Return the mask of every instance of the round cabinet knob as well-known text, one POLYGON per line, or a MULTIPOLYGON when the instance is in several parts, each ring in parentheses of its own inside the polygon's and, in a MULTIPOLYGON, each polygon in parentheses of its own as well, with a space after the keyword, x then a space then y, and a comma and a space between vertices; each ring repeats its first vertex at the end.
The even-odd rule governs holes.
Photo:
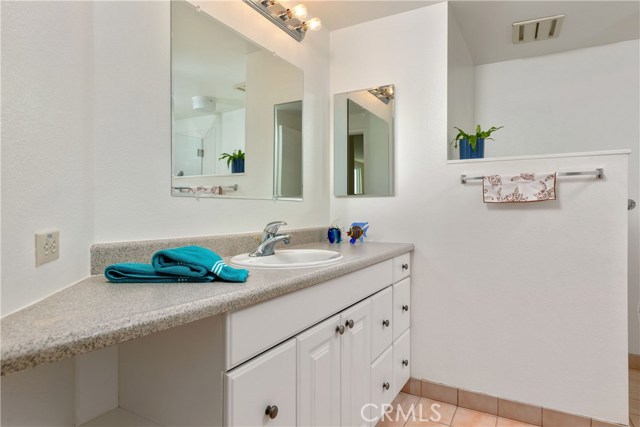
POLYGON ((407 305, 403 305, 402 308, 403 311, 407 312, 409 310, 409 306, 407 305))
POLYGON ((408 270, 409 268, 409 264, 405 263, 403 264, 402 265, 402 270, 408 270))
POLYGON ((407 366, 409 365, 409 361, 407 359, 403 359, 405 360, 402 360, 402 364, 403 366, 407 366))
POLYGON ((345 327, 341 325, 337 326, 336 327, 335 331, 341 335, 344 334, 345 330, 345 327))
POLYGON ((354 322, 351 318, 351 320, 346 321, 345 326, 349 326, 347 327, 352 328, 354 327, 354 322))
POLYGON ((278 413, 278 407, 275 405, 268 405, 265 411, 265 415, 267 415, 270 419, 274 419, 277 417, 278 413))
POLYGON ((389 390, 390 386, 389 382, 384 382, 382 386, 384 390, 389 390))
POLYGON ((382 324, 383 324, 384 327, 389 327, 390 325, 390 321, 388 320, 383 320, 382 324))

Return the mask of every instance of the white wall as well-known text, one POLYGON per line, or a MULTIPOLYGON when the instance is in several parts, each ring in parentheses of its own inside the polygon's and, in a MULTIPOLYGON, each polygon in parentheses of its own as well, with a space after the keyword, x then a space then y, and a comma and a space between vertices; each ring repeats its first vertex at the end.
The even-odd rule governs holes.
POLYGON ((308 35, 303 43, 298 43, 242 2, 204 2, 201 8, 305 71, 304 141, 304 202, 285 202, 222 199, 204 200, 171 197, 170 98, 170 25, 169 2, 2 2, 3 103, 2 142, 2 312, 6 315, 89 275, 89 245, 98 242, 258 231, 270 220, 283 219, 293 228, 328 224, 328 33, 325 29, 308 35), (35 269, 34 232, 60 229, 61 259, 35 269))
POLYGON ((2 199, 2 271, 1 310, 4 315, 45 297, 89 274, 89 247, 93 240, 93 98, 92 94, 93 74, 91 26, 93 4, 89 2, 2 2, 2 199), (35 268, 35 232, 60 230, 60 259, 35 268))
POLYGON ((331 198, 331 218, 341 218, 343 226, 352 221, 370 221, 370 240, 415 242, 412 275, 412 376, 621 423, 627 418, 626 325, 626 212, 621 204, 626 198, 626 155, 503 162, 466 162, 447 165, 447 43, 447 4, 443 3, 336 31, 331 33, 331 93, 340 93, 364 87, 392 83, 397 87, 396 153, 397 157, 397 196, 392 198, 331 198), (460 185, 460 173, 516 173, 522 170, 555 170, 588 169, 604 166, 608 178, 601 182, 587 178, 559 182, 560 201, 532 206, 484 206, 478 184, 460 185), (561 233, 569 238, 556 239, 561 233))
MULTIPOLYGON (((629 166, 629 198, 640 201, 640 122, 640 40, 633 40, 549 55, 476 66, 475 71, 475 122, 487 125, 505 125, 485 147, 485 157, 494 157, 623 149, 632 149, 629 166)), ((640 208, 628 214, 629 238, 629 336, 631 352, 640 354, 640 324, 638 314, 640 299, 639 232, 640 208)))
POLYGON ((304 172, 304 202, 278 202, 249 200, 176 198, 170 197, 170 147, 169 2, 99 2, 94 5, 95 81, 96 95, 95 152, 96 164, 95 241, 99 242, 227 233, 260 230, 269 220, 280 219, 287 221, 291 228, 328 224, 328 109, 329 101, 328 70, 328 34, 327 30, 308 34, 303 43, 298 43, 242 2, 201 2, 202 9, 304 71, 304 172), (145 167, 140 167, 143 158, 145 167))

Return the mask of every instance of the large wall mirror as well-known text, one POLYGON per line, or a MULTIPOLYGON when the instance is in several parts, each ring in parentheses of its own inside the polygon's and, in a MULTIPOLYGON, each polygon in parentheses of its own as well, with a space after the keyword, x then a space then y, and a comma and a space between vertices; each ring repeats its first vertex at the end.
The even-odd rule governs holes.
POLYGON ((395 91, 394 85, 386 85, 373 88, 338 94, 334 95, 334 176, 336 196, 392 196, 394 192, 393 188, 395 91))
POLYGON ((255 199, 302 199, 302 152, 303 140, 302 127, 303 71, 237 33, 186 1, 174 0, 171 4, 172 49, 171 56, 172 98, 172 195, 177 196, 250 198, 255 199))

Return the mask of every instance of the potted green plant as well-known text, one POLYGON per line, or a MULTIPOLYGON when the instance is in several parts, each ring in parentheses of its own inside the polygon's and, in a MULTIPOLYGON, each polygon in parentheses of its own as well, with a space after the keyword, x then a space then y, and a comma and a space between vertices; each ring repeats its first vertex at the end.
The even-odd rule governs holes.
POLYGON ((234 150, 232 154, 226 153, 222 153, 218 160, 222 160, 226 159, 228 167, 231 167, 231 173, 244 173, 245 153, 240 149, 238 150, 234 150))
POLYGON ((460 159, 484 158, 484 143, 485 139, 493 140, 490 136, 492 133, 504 127, 503 126, 497 127, 493 126, 486 131, 482 131, 480 125, 477 125, 475 134, 469 134, 457 127, 453 127, 458 130, 458 133, 451 143, 455 143, 455 148, 458 148, 458 142, 460 142, 460 159))

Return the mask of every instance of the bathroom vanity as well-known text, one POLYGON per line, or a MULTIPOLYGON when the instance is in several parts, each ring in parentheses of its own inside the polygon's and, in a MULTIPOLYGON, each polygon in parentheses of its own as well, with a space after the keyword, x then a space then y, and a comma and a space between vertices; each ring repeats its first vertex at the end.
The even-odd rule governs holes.
MULTIPOLYGON (((410 256, 413 244, 367 243, 363 245, 332 245, 316 243, 304 247, 338 250, 344 257, 330 266, 293 269, 252 269, 247 284, 232 283, 121 286, 107 284, 102 276, 94 276, 27 309, 2 319, 3 339, 3 421, 11 419, 13 425, 21 425, 19 408, 4 407, 4 395, 20 388, 20 371, 47 362, 61 361, 88 351, 117 344, 117 408, 79 425, 204 425, 209 426, 374 425, 383 405, 390 404, 410 376, 410 256), (28 327, 46 319, 60 319, 61 313, 73 318, 55 321, 38 331, 28 327)), ((76 387, 87 374, 76 366, 76 387)), ((76 394, 75 413, 83 412, 76 394)), ((43 398, 34 390, 33 399, 43 398)))

